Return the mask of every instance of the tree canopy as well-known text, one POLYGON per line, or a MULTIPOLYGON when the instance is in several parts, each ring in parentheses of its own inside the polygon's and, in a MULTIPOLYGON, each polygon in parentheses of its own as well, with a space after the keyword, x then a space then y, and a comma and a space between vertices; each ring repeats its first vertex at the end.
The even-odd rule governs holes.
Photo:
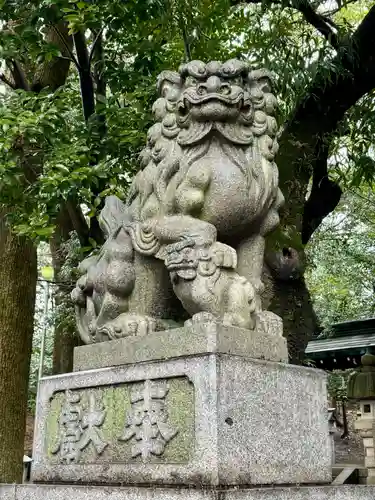
POLYGON ((152 0, 145 2, 46 0, 42 2, 26 1, 3 1, 1 52, 4 88, 0 98, 0 171, 1 203, 10 209, 7 216, 14 231, 37 241, 50 239, 58 228, 59 215, 64 209, 85 251, 103 242, 96 218, 106 195, 114 193, 123 198, 133 173, 139 168, 137 156, 145 141, 145 133, 152 120, 151 108, 155 95, 155 78, 165 68, 176 68, 184 60, 241 58, 256 67, 267 66, 274 74, 276 93, 279 99, 280 147, 277 158, 280 174, 280 184, 286 199, 280 229, 269 239, 267 264, 274 279, 283 281, 287 277, 302 279, 305 266, 304 248, 327 215, 335 209, 343 192, 353 189, 367 189, 372 186, 374 171, 373 151, 375 64, 371 48, 374 41, 375 9, 368 0, 331 3, 302 0, 262 1, 152 0))
MULTIPOLYGON (((50 243, 58 290, 55 298, 58 310, 69 310, 67 294, 74 278, 74 271, 66 267, 104 242, 97 216, 108 193, 125 198, 130 180, 139 167, 138 155, 146 140, 146 132, 152 121, 151 107, 156 97, 155 79, 163 69, 176 69, 183 61, 239 58, 247 61, 255 68, 266 67, 274 73, 275 93, 279 101, 278 121, 280 125, 278 163, 281 188, 286 199, 280 227, 267 241, 265 279, 267 283, 264 302, 283 317, 292 362, 301 362, 306 343, 318 326, 312 303, 323 326, 354 316, 373 315, 374 278, 373 235, 373 208, 375 105, 375 7, 370 0, 336 0, 329 2, 306 0, 179 0, 112 1, 97 0, 2 0, 0 51, 0 190, 1 220, 6 219, 8 230, 1 225, 0 244, 10 238, 24 242, 16 257, 30 273, 25 283, 36 285, 35 256, 30 245, 50 243)), ((60 311, 56 332, 71 329, 70 315, 60 311)), ((8 280, 0 284, 0 299, 13 300, 1 290, 13 279, 9 273, 8 280)), ((28 304, 28 322, 32 321, 32 307, 28 304)), ((14 481, 8 467, 7 480, 14 481)), ((25 327, 23 335, 28 336, 31 329, 25 327)), ((2 265, 7 271, 7 258, 2 265)))
POLYGON ((347 320, 369 318, 374 316, 375 312, 374 290, 375 284, 375 249, 374 245, 375 237, 375 201, 374 194, 370 188, 356 188, 352 187, 345 194, 336 211, 327 218, 313 237, 307 249, 307 281, 322 327, 329 330, 331 324, 347 320))

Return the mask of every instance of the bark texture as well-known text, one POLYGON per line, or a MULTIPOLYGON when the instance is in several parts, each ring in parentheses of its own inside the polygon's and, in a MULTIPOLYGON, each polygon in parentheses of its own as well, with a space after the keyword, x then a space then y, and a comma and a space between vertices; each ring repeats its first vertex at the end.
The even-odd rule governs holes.
POLYGON ((47 42, 58 46, 64 58, 54 58, 50 61, 40 66, 35 73, 31 87, 31 90, 38 92, 47 87, 56 90, 63 84, 64 84, 69 70, 70 64, 69 58, 73 47, 73 42, 72 38, 68 33, 68 29, 67 24, 61 21, 54 25, 50 26, 46 32, 45 37, 47 42))
MULTIPOLYGON (((375 86, 375 7, 373 6, 353 34, 341 40, 336 39, 336 56, 332 58, 330 71, 319 71, 307 90, 306 94, 297 105, 284 128, 279 141, 280 148, 276 159, 280 174, 280 187, 285 197, 285 207, 281 215, 281 226, 267 241, 267 262, 265 280, 273 280, 272 286, 267 286, 271 293, 267 299, 271 309, 284 319, 284 331, 290 347, 300 351, 290 353, 292 362, 301 362, 308 342, 316 331, 316 318, 311 302, 311 298, 303 278, 304 260, 304 247, 325 217, 335 209, 341 198, 341 188, 329 178, 327 161, 332 140, 338 135, 339 125, 345 114, 358 100, 372 90, 375 86), (310 179, 312 179, 312 190, 307 201, 306 196, 310 179)), ((299 10, 306 4, 293 0, 290 4, 299 10)))
MULTIPOLYGON (((283 325, 284 335, 287 341, 289 358, 289 362, 293 364, 303 364, 304 358, 304 353, 307 342, 319 328, 318 321, 312 303, 311 296, 309 292, 302 272, 298 272, 294 269, 292 270, 293 263, 289 261, 289 267, 290 273, 286 275, 285 271, 288 266, 287 264, 282 264, 278 267, 278 262, 275 262, 275 253, 266 260, 263 273, 263 281, 265 285, 265 290, 263 298, 263 305, 268 309, 280 316, 283 320, 283 325)), ((291 249, 290 250, 291 255, 285 250, 279 254, 276 254, 277 261, 287 260, 292 261, 298 254, 291 249)))
MULTIPOLYGON (((56 230, 54 235, 50 242, 50 247, 56 284, 54 291, 54 297, 56 306, 60 306, 62 302, 66 302, 66 296, 70 294, 72 287, 65 283, 60 273, 61 269, 66 257, 61 247, 62 243, 68 240, 70 232, 74 229, 68 210, 63 207, 56 222, 56 230)), ((77 335, 73 324, 70 329, 66 324, 59 323, 55 325, 54 334, 53 365, 53 374, 59 374, 71 372, 73 367, 73 351, 76 346, 80 344, 78 335, 77 335)))
MULTIPOLYGON (((19 238, 10 232, 5 222, 6 214, 5 209, 0 215, 0 483, 22 482, 24 444, 28 391, 29 370, 32 342, 37 274, 37 259, 36 250, 32 242, 24 238, 19 238)), ((13 80, 11 86, 15 89, 32 90, 38 92, 47 85, 54 90, 65 83, 69 67, 65 59, 56 58, 35 71, 31 84, 27 79, 32 69, 24 68, 16 60, 6 61, 13 80)), ((43 152, 36 147, 19 141, 23 144, 14 145, 14 150, 23 166, 25 183, 32 183, 40 172, 43 160, 43 152)), ((46 35, 50 41, 56 34, 61 43, 61 50, 65 51, 66 42, 61 41, 67 38, 67 26, 59 24, 61 32, 51 27, 52 32, 46 35)))
POLYGON ((22 478, 24 444, 28 391, 28 380, 32 341, 37 271, 37 264, 36 251, 32 243, 24 238, 18 238, 9 232, 2 212, 0 220, 0 373, 0 483, 7 483, 20 482, 22 478))

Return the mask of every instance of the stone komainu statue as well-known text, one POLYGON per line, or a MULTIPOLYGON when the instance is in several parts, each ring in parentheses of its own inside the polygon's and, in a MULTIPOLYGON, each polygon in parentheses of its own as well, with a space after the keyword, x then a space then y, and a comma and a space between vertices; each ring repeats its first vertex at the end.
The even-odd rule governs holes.
POLYGON ((159 96, 153 107, 156 122, 148 131, 147 144, 141 154, 141 169, 131 185, 126 205, 115 197, 109 197, 100 216, 100 223, 107 239, 98 255, 87 258, 81 265, 82 274, 72 295, 76 307, 79 332, 85 344, 172 328, 184 320, 208 319, 251 330, 256 328, 281 333, 281 320, 270 312, 261 311, 262 273, 265 235, 277 226, 279 220, 278 211, 284 200, 278 186, 278 171, 274 159, 277 149, 277 125, 274 115, 276 100, 271 91, 269 74, 263 70, 252 71, 243 61, 231 60, 224 63, 193 61, 181 66, 179 73, 166 71, 159 76, 157 84, 159 96))

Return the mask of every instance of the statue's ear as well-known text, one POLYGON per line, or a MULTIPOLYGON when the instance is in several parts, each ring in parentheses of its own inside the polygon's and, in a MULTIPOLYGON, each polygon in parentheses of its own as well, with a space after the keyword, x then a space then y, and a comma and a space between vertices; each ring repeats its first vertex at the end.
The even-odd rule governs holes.
POLYGON ((121 225, 126 224, 130 222, 128 209, 124 203, 120 199, 115 196, 108 196, 105 201, 105 205, 99 216, 99 224, 104 234, 106 239, 116 231, 121 225))
POLYGON ((182 81, 180 75, 176 72, 168 71, 164 71, 157 77, 157 89, 160 96, 170 101, 175 101, 179 96, 181 89, 182 85, 182 81))
POLYGON ((274 116, 277 106, 277 100, 272 91, 275 78, 273 73, 265 69, 260 69, 251 71, 248 76, 248 86, 251 98, 254 108, 263 111, 270 116, 274 116))
POLYGON ((235 250, 231 247, 227 245, 220 242, 215 242, 210 249, 210 255, 216 266, 224 268, 232 269, 236 269, 237 265, 237 254, 235 250))
POLYGON ((264 93, 271 93, 274 85, 274 74, 266 69, 259 69, 257 70, 250 71, 248 77, 248 81, 250 88, 258 88, 264 93))

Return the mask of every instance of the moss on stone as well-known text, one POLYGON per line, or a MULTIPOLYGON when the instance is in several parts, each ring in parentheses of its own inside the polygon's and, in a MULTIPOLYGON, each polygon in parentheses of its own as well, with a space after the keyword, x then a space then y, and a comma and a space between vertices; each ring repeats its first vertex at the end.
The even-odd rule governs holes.
MULTIPOLYGON (((134 439, 125 442, 119 440, 124 432, 127 417, 131 409, 131 392, 135 389, 142 391, 144 386, 144 382, 117 385, 83 389, 79 391, 81 397, 80 404, 83 414, 88 407, 90 394, 95 395, 96 409, 105 411, 105 419, 102 426, 97 428, 100 436, 108 445, 99 456, 91 442, 82 452, 78 463, 84 464, 110 462, 115 463, 140 462, 142 457, 131 458, 134 439)), ((186 377, 171 378, 167 381, 169 389, 165 399, 165 408, 168 414, 168 424, 178 432, 166 445, 164 453, 160 456, 151 456, 150 463, 181 463, 189 461, 194 445, 194 390, 193 386, 186 377)), ((61 431, 59 422, 65 399, 65 392, 57 392, 51 401, 46 424, 46 454, 51 463, 59 463, 59 454, 53 453, 58 447, 61 436, 61 431)))

